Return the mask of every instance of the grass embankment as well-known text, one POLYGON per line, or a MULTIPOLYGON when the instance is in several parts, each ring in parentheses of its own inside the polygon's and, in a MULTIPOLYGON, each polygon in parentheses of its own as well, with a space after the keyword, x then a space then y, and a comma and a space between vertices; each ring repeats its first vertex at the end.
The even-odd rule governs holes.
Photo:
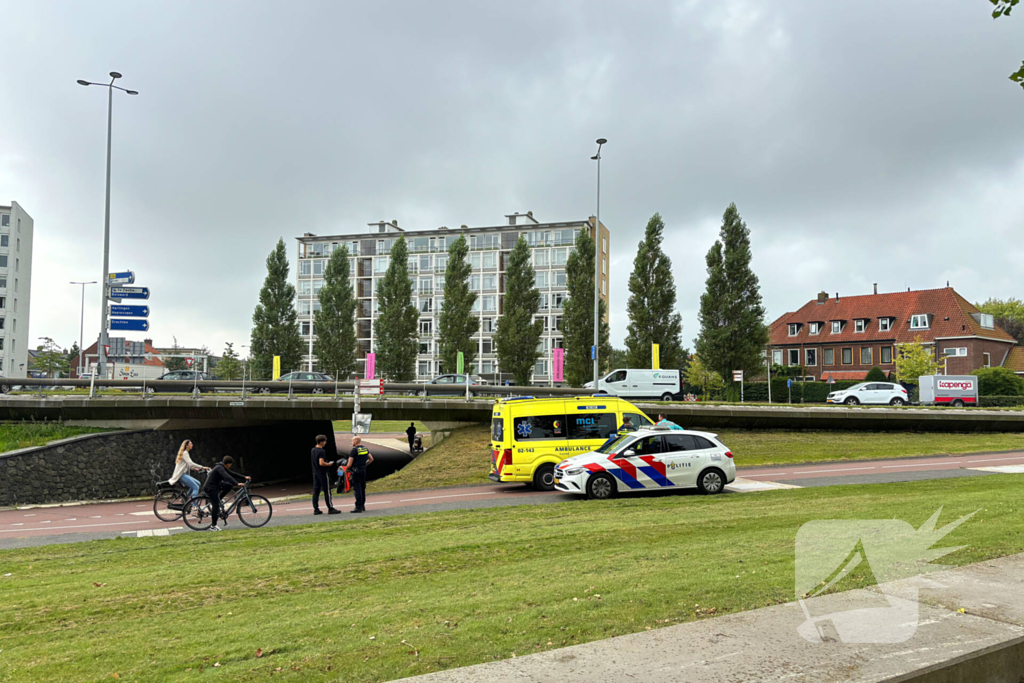
MULTIPOLYGON (((943 505, 941 525, 980 508, 980 512, 938 545, 966 547, 941 561, 959 565, 1024 551, 1024 515, 1020 515, 1020 475, 995 475, 983 478, 795 490, 721 496, 675 495, 364 519, 352 522, 98 542, 7 551, 0 560, 5 613, 0 623, 0 680, 70 680, 193 681, 201 669, 221 680, 352 681, 379 681, 503 658, 793 600, 794 537, 801 524, 812 519, 902 519, 917 527, 943 505)), ((844 579, 846 588, 865 584, 863 575, 844 579)))
POLYGON ((388 476, 368 484, 368 491, 374 492, 455 486, 489 483, 487 476, 490 470, 490 432, 488 426, 474 426, 456 430, 435 447, 429 449, 402 469, 388 476))
MULTIPOLYGON (((403 433, 409 427, 410 421, 390 420, 372 420, 370 434, 392 433, 396 434, 403 433)), ((344 433, 351 433, 352 425, 350 420, 338 420, 333 423, 335 432, 344 433)), ((419 433, 429 433, 429 429, 420 421, 412 421, 419 433)))
POLYGON ((86 434, 114 431, 109 429, 74 426, 69 426, 59 422, 6 422, 0 424, 0 452, 6 452, 18 449, 44 445, 48 442, 86 434))

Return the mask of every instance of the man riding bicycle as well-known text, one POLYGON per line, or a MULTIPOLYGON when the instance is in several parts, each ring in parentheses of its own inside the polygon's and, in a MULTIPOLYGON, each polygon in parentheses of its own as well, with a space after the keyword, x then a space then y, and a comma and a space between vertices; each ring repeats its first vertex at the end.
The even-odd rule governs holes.
MULTIPOLYGON (((242 482, 236 479, 229 471, 233 464, 232 456, 224 456, 221 462, 215 465, 211 471, 205 483, 203 491, 210 498, 212 523, 210 531, 220 531, 221 529, 217 526, 218 518, 221 514, 221 496, 231 491, 234 486, 241 486, 242 482)), ((251 477, 245 476, 245 481, 251 481, 251 477)), ((223 523, 227 523, 226 517, 223 523)))

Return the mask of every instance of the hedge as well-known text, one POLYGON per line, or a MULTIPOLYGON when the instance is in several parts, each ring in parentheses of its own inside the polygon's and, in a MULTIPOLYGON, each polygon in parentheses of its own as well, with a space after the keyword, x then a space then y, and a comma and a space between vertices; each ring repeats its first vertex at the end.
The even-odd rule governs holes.
POLYGON ((989 407, 1020 407, 1024 406, 1024 396, 1006 396, 995 395, 991 396, 980 396, 978 406, 989 407))
MULTIPOLYGON (((771 397, 773 403, 787 403, 792 395, 792 403, 824 403, 829 393, 856 385, 862 381, 837 381, 833 384, 822 382, 793 382, 792 387, 788 388, 785 379, 773 379, 771 386, 771 397)), ((768 402, 768 387, 767 382, 758 382, 744 385, 744 400, 751 402, 768 402)))

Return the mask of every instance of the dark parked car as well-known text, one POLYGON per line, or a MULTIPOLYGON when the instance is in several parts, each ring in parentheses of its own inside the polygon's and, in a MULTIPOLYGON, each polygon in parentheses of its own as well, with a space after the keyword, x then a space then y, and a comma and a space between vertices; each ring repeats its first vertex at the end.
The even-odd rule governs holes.
MULTIPOLYGON (((257 393, 266 394, 281 392, 287 392, 287 386, 289 383, 302 382, 317 382, 325 385, 333 383, 334 379, 328 374, 317 372, 295 371, 281 376, 277 381, 283 383, 284 386, 280 389, 267 387, 261 387, 257 393)), ((293 386, 293 392, 303 393, 322 394, 329 389, 327 386, 318 386, 311 388, 293 386)))
MULTIPOLYGON (((155 381, 168 380, 190 381, 194 383, 197 379, 200 381, 206 381, 211 379, 208 373, 192 370, 179 370, 169 372, 157 377, 155 381)), ((151 385, 147 388, 152 392, 165 391, 183 392, 184 388, 173 388, 175 389, 164 388, 160 389, 155 386, 151 385)), ((200 391, 205 391, 201 388, 200 391)))
MULTIPOLYGON (((466 392, 466 375, 462 374, 447 374, 439 376, 424 384, 423 395, 430 396, 436 395, 465 396, 466 392)), ((470 386, 477 386, 487 384, 481 377, 469 375, 470 386)))

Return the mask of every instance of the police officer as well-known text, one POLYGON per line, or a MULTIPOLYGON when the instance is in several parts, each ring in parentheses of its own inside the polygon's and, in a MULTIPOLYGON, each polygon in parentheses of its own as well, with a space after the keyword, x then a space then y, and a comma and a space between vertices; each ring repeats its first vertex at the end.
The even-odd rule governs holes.
POLYGON ((365 512, 366 467, 374 460, 372 455, 362 444, 359 435, 352 438, 352 446, 346 466, 347 470, 351 472, 352 486, 355 496, 355 507, 350 513, 360 513, 365 512))
POLYGON ((324 447, 327 442, 327 437, 319 434, 316 438, 316 445, 311 452, 311 461, 313 476, 313 495, 312 502, 314 515, 324 514, 319 508, 320 491, 323 491, 324 499, 329 514, 337 514, 341 513, 333 506, 328 471, 336 463, 326 460, 327 455, 324 447))
POLYGON ((635 431, 635 427, 632 425, 630 416, 624 416, 622 424, 616 432, 611 433, 605 443, 600 447, 603 448, 612 443, 621 437, 635 431))

